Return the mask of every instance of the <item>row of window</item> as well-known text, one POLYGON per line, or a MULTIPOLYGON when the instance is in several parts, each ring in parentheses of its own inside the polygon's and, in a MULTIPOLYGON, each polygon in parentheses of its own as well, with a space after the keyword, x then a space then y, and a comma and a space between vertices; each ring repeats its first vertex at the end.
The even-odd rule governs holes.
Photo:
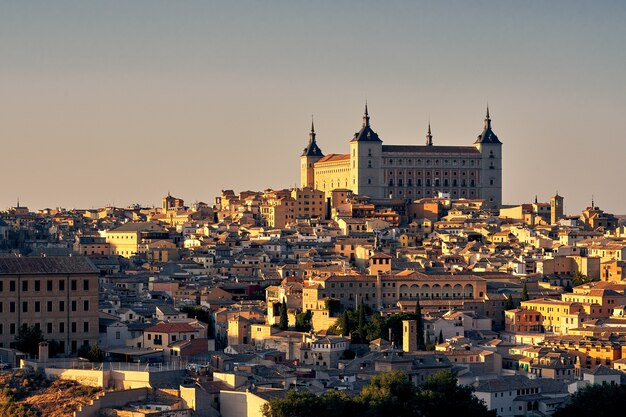
MULTIPOLYGON (((21 306, 21 313, 29 313, 29 305, 32 304, 32 311, 36 313, 41 312, 42 308, 41 301, 28 302, 30 301, 22 301, 21 306)), ((13 301, 8 302, 8 313, 16 313, 17 303, 13 301)), ((69 303, 70 311, 77 312, 79 304, 77 300, 73 300, 69 303)), ((58 304, 58 308, 57 312, 64 312, 66 307, 65 301, 61 300, 58 304)), ((89 311, 90 307, 89 300, 83 300, 83 307, 82 311, 85 312, 89 311)), ((53 301, 46 301, 46 312, 53 312, 53 301)), ((0 301, 0 313, 4 313, 4 303, 0 301)))
MULTIPOLYGON (((33 291, 38 292, 42 290, 42 280, 21 280, 21 292, 28 292, 31 287, 33 291), (32 283, 32 286, 29 284, 32 283)), ((8 292, 14 292, 17 290, 17 280, 8 280, 8 292)), ((74 280, 70 280, 70 291, 78 291, 78 280, 72 279, 74 280)), ((46 291, 54 291, 54 280, 46 280, 46 291)), ((58 291, 65 291, 65 280, 57 280, 58 284, 57 287, 58 291)), ((85 291, 89 291, 90 287, 89 280, 83 279, 82 288, 85 291)), ((4 292, 4 280, 0 280, 0 292, 4 292)))
MULTIPOLYGON (((433 186, 438 187, 442 185, 439 179, 432 180, 432 183, 430 179, 426 179, 423 184, 427 187, 433 186)), ((469 184, 464 178, 460 183, 460 187, 465 187, 469 185, 471 187, 475 187, 476 183, 474 179, 470 179, 469 184)), ((400 187, 405 186, 403 180, 399 178, 395 184, 393 179, 388 179, 388 186, 393 186, 396 184, 400 187)), ((456 178, 451 181, 452 187, 458 187, 459 183, 456 178)), ((443 186, 447 187, 451 185, 448 179, 443 179, 443 186)), ((413 186, 413 181, 409 178, 406 183, 406 186, 410 187, 413 186)), ((421 179, 417 179, 415 185, 419 187, 420 185, 421 187, 423 183, 421 179)), ((491 185, 493 185, 493 180, 491 180, 491 185)))
MULTIPOLYGON (((9 334, 14 336, 17 332, 17 327, 16 323, 9 323, 9 334)), ((77 333, 79 327, 78 322, 71 322, 69 327, 71 333, 77 333)), ((45 330, 48 335, 54 332, 54 323, 48 322, 45 330)), ((58 333, 65 333, 65 322, 58 322, 58 333)), ((82 330, 84 333, 88 333, 90 328, 89 321, 83 322, 82 330)), ((33 326, 37 329, 43 331, 40 323, 34 323, 33 326)), ((4 325, 0 322, 0 335, 4 334, 4 325)))

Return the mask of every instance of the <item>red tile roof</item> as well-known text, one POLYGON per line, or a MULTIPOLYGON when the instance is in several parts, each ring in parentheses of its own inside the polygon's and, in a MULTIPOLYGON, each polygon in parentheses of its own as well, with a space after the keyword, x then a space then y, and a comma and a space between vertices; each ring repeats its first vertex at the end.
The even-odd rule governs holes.
POLYGON ((160 323, 145 329, 144 332, 165 333, 172 333, 191 332, 195 332, 198 330, 187 323, 172 323, 160 322, 160 323))

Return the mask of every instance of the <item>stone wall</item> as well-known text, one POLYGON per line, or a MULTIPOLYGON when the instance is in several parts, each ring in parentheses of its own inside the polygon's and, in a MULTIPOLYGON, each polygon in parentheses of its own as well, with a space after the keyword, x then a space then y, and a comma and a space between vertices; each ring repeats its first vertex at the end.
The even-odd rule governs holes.
POLYGON ((99 394, 97 398, 91 401, 90 405, 80 407, 78 411, 74 412, 73 417, 97 417, 102 408, 117 407, 121 407, 127 404, 127 403, 141 401, 147 398, 148 392, 148 388, 140 388, 136 389, 121 391, 112 391, 99 394))

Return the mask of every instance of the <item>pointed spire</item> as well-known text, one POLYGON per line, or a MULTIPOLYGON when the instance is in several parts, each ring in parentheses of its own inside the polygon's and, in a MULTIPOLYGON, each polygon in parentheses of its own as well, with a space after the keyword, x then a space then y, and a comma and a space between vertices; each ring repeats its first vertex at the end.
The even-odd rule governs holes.
POLYGON ((315 134, 314 121, 313 113, 311 118, 312 120, 311 124, 310 139, 310 143, 311 143, 315 142, 316 132, 315 134))
POLYGON ((491 129, 491 122, 489 110, 489 106, 487 105, 486 115, 485 122, 485 129, 491 129))
POLYGON ((539 196, 535 195, 535 201, 534 201, 536 205, 538 202, 538 197, 539 196))
POLYGON ((363 118, 363 127, 369 127, 369 121, 370 119, 368 111, 368 106, 367 99, 365 105, 365 110, 363 118))
POLYGON ((428 132, 426 136, 426 145, 428 146, 432 146, 433 144, 432 140, 431 127, 430 121, 429 120, 428 127, 428 132))

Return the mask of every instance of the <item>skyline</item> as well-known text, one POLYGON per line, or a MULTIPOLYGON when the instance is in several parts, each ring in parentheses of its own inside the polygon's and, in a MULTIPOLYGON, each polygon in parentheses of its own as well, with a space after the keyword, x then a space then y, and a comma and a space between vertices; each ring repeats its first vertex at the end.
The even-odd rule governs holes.
POLYGON ((14 205, 17 198, 32 209, 48 207, 82 208, 139 203, 156 206, 168 191, 188 201, 210 201, 221 189, 254 190, 299 186, 299 156, 307 142, 313 112, 319 145, 325 153, 344 153, 351 135, 360 127, 363 105, 368 100, 372 127, 387 144, 423 144, 430 119, 435 144, 470 145, 481 131, 488 101, 494 129, 504 144, 503 203, 546 201, 556 190, 565 197, 565 212, 576 214, 590 204, 593 195, 598 206, 616 214, 626 214, 626 194, 618 192, 623 181, 620 157, 626 150, 619 138, 626 136, 626 88, 619 73, 626 65, 626 54, 619 42, 626 37, 626 6, 618 2, 532 2, 518 4, 482 1, 470 6, 462 2, 377 3, 339 4, 324 1, 314 5, 242 2, 223 4, 191 1, 175 6, 168 1, 99 2, 88 5, 70 1, 17 3, 0 0, 0 52, 5 59, 0 68, 0 134, 3 138, 0 209, 14 205))

